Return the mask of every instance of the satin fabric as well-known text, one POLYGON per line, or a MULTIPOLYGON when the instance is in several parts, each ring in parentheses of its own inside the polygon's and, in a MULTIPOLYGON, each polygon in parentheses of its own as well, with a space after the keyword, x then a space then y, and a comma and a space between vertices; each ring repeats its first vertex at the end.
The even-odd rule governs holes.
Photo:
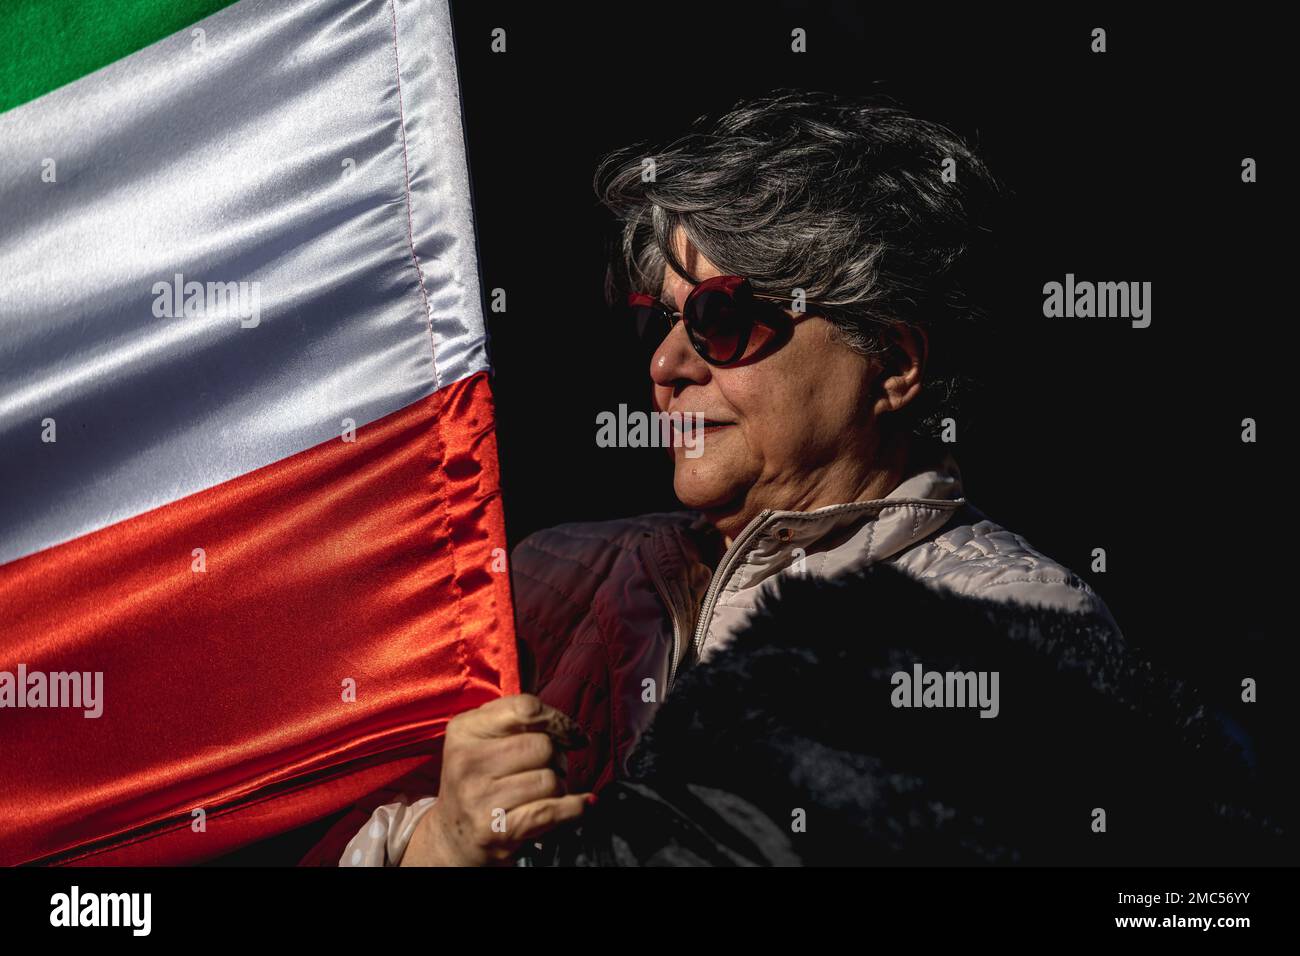
POLYGON ((359 430, 354 443, 336 439, 263 469, 82 538, 0 567, 0 606, 5 609, 3 669, 103 671, 103 716, 87 720, 80 709, 0 709, 0 862, 183 863, 212 856, 340 808, 427 760, 451 715, 519 688, 508 581, 491 401, 486 374, 480 372, 359 430), (195 808, 206 811, 206 833, 192 829, 195 808), (355 680, 355 703, 344 700, 344 681, 355 680), (206 571, 195 571, 194 548, 203 548, 206 571))
POLYGON ((189 28, 0 116, 0 562, 11 561, 156 508, 339 436, 345 420, 369 423, 487 367, 461 115, 449 14, 444 0, 243 0, 189 28), (260 322, 246 329, 235 315, 155 316, 156 285, 180 274, 186 281, 259 283, 260 322), (55 423, 57 442, 42 442, 47 420, 55 423), (46 161, 53 161, 54 182, 43 180, 46 161))

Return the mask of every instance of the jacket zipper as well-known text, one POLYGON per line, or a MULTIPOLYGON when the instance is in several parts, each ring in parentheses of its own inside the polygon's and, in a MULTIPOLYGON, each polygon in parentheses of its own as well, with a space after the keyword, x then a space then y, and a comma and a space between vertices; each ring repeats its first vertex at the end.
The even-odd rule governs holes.
MULTIPOLYGON (((736 559, 769 518, 778 512, 774 509, 765 509, 748 524, 724 555, 708 587, 693 634, 692 645, 697 659, 702 650, 703 641, 720 591, 736 559)), ((652 578, 661 597, 670 608, 674 632, 674 641, 667 689, 671 689, 680 661, 679 646, 680 632, 677 618, 666 592, 667 588, 651 554, 649 563, 652 569, 652 578)), ((857 509, 868 511, 870 506, 883 504, 885 499, 875 499, 865 502, 848 502, 817 510, 818 515, 829 515, 857 509)), ((909 503, 914 499, 899 499, 898 503, 909 503)), ((964 499, 953 499, 954 504, 964 503, 964 499)))
POLYGON ((672 651, 670 661, 670 668, 667 685, 664 692, 665 697, 671 688, 680 657, 681 630, 679 622, 678 608, 669 595, 666 583, 655 559, 652 548, 647 547, 647 552, 644 556, 657 592, 667 608, 671 622, 673 632, 672 651))
POLYGON ((724 555, 706 593, 693 636, 693 648, 697 660, 700 655, 705 634, 719 593, 723 584, 726 580, 737 557, 745 548, 761 527, 774 512, 772 509, 766 509, 753 519, 741 533, 724 555))

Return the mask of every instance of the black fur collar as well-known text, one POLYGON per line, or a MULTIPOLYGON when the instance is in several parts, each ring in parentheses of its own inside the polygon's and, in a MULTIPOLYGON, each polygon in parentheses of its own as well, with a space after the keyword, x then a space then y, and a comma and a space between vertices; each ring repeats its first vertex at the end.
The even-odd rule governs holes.
POLYGON ((593 865, 722 864, 1194 863, 1259 861, 1282 853, 1283 834, 1276 822, 1261 816, 1242 747, 1187 686, 1162 676, 1127 652, 1107 622, 1064 612, 962 598, 934 590, 885 564, 836 578, 792 581, 779 599, 765 599, 745 632, 710 661, 683 674, 630 759, 630 778, 607 787, 580 827, 553 841, 551 862, 593 865), (924 672, 998 674, 998 716, 981 718, 979 707, 901 707, 900 672, 912 676, 918 663, 924 672), (1096 809, 1105 811, 1105 832, 1097 832, 1096 809))

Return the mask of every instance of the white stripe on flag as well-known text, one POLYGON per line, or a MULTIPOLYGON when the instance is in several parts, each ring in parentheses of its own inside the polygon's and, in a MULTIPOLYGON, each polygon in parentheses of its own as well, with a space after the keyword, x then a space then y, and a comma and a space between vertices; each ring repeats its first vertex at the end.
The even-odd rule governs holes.
POLYGON ((487 366, 450 16, 444 0, 325 0, 310 4, 244 0, 198 24, 0 117, 0 489, 0 563, 61 543, 261 467, 340 435, 346 418, 362 426, 487 366), (181 285, 181 302, 161 290, 181 285))

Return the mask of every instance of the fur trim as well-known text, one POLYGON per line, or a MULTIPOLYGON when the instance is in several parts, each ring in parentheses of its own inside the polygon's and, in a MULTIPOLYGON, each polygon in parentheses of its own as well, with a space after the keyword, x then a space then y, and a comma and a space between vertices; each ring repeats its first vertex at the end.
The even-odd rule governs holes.
POLYGON ((834 578, 793 580, 778 599, 765 598, 745 632, 709 662, 683 673, 630 759, 630 778, 607 787, 580 827, 555 842, 552 862, 584 865, 986 863, 1165 865, 1279 861, 1285 839, 1279 823, 1261 813, 1248 753, 1190 687, 1158 673, 1127 651, 1107 621, 1018 604, 978 601, 934 590, 886 564, 834 578), (998 716, 983 719, 975 707, 898 708, 894 674, 924 671, 998 673, 998 716), (1094 832, 1094 809, 1105 810, 1105 832, 1094 832))

